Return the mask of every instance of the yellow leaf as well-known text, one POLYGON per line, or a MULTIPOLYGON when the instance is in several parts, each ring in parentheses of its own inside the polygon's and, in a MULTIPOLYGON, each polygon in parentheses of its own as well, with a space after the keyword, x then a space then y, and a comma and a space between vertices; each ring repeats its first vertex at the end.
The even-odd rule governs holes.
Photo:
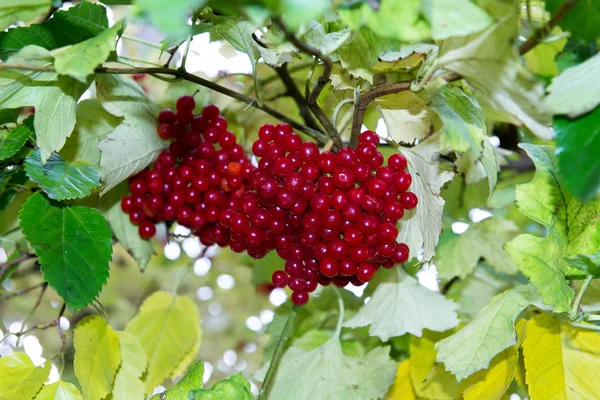
POLYGON ((411 361, 408 359, 401 362, 398 366, 395 379, 393 384, 386 395, 385 400, 419 400, 415 392, 410 379, 410 367, 411 361))
POLYGON ((51 364, 48 360, 43 366, 36 367, 28 355, 24 353, 17 352, 8 356, 0 357, 0 400, 10 400, 19 399, 28 400, 32 399, 42 386, 47 379, 51 368, 51 364))
POLYGON ((168 292, 158 291, 149 296, 141 306, 139 312, 127 326, 126 331, 132 333, 141 342, 148 360, 148 368, 145 378, 146 393, 151 393, 154 388, 175 371, 188 367, 182 364, 182 360, 186 360, 188 364, 194 358, 189 356, 201 338, 200 320, 198 311, 191 299, 181 296, 174 296, 168 292))
POLYGON ((74 332, 74 345, 75 349, 74 366, 75 373, 82 388, 83 396, 88 400, 98 400, 104 398, 110 391, 118 368, 121 361, 121 354, 118 335, 103 319, 93 314, 81 320, 77 325, 74 332))
POLYGON ((455 377, 449 372, 445 371, 443 364, 436 362, 437 351, 434 348, 436 342, 452 333, 452 331, 445 333, 438 333, 425 331, 423 337, 411 337, 410 347, 411 355, 411 365, 410 372, 413 386, 417 395, 427 398, 431 398, 439 400, 450 400, 460 398, 461 391, 455 377))
POLYGON ((83 398, 76 386, 71 383, 65 382, 59 379, 59 381, 49 385, 43 386, 42 390, 37 395, 34 400, 83 400, 83 398))
MULTIPOLYGON (((553 77, 559 74, 559 70, 555 60, 556 55, 562 51, 567 42, 567 36, 562 36, 562 37, 547 43, 541 43, 536 46, 530 51, 524 55, 525 64, 530 71, 535 74, 544 77, 553 77)), ((551 34, 556 37, 561 36, 563 32, 561 28, 557 26, 552 30, 551 34)))
POLYGON ((526 330, 526 338, 523 345, 526 371, 526 379, 531 400, 590 399, 597 399, 600 392, 600 335, 594 331, 575 328, 567 324, 560 323, 557 319, 545 314, 539 314, 528 322, 526 330))
POLYGON ((145 386, 140 378, 146 369, 147 363, 146 355, 142 346, 138 339, 129 332, 119 331, 117 333, 120 345, 122 362, 115 378, 111 400, 144 400, 145 386))
POLYGON ((191 351, 179 362, 177 366, 173 371, 171 375, 171 379, 174 379, 183 375, 187 370, 192 361, 194 361, 198 352, 200 348, 201 341, 201 337, 202 336, 198 335, 198 339, 191 351))
POLYGON ((519 338, 519 343, 506 349, 493 358, 488 369, 479 371, 467 378, 464 382, 466 388, 464 391, 464 400, 478 400, 480 399, 493 400, 501 399, 508 389, 514 378, 518 360, 518 352, 525 335, 525 328, 526 324, 525 320, 519 320, 515 327, 519 338))

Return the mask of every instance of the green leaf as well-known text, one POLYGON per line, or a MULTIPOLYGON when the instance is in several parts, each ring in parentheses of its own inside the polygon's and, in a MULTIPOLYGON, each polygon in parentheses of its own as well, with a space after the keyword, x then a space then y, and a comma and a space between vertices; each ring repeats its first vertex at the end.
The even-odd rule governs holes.
POLYGON ((457 305, 453 302, 444 298, 440 293, 434 292, 424 287, 415 279, 407 275, 399 283, 385 283, 378 285, 369 302, 361 308, 355 316, 344 323, 344 327, 356 328, 369 325, 369 335, 378 337, 385 342, 390 338, 403 335, 407 333, 417 336, 422 336, 424 329, 435 331, 444 331, 455 327, 459 323, 456 312, 457 305))
POLYGON ((117 371, 121 362, 121 353, 118 334, 99 316, 91 315, 79 321, 74 331, 74 346, 75 350, 74 363, 74 371, 81 385, 84 397, 89 400, 99 400, 105 397, 111 390, 117 371))
MULTIPOLYGON (((578 1, 573 6, 560 21, 559 24, 564 30, 570 31, 572 39, 581 39, 587 41, 596 41, 600 33, 600 27, 597 22, 600 18, 600 3, 592 0, 578 1)), ((553 14, 564 4, 564 0, 546 0, 545 4, 548 11, 553 14)))
MULTIPOLYGON (((41 151, 42 162, 46 162, 52 152, 60 150, 73 130, 75 123, 75 111, 77 100, 88 87, 71 78, 60 76, 55 72, 23 71, 5 69, 0 71, 0 108, 8 108, 26 106, 33 106, 36 110, 34 121, 35 132, 37 137, 37 144, 41 151)), ((52 67, 53 56, 45 49, 35 46, 29 46, 9 58, 8 63, 23 64, 42 67, 52 67)))
POLYGON ((52 384, 43 386, 41 391, 37 394, 34 400, 83 400, 82 395, 74 384, 66 382, 60 380, 52 384))
POLYGON ((173 0, 166 6, 164 0, 134 0, 135 11, 149 20, 151 24, 157 28, 169 38, 185 38, 191 31, 191 27, 188 22, 188 19, 191 14, 205 5, 206 0, 173 0))
MULTIPOLYGON (((5 32, 0 32, 0 59, 4 60, 28 45, 36 45, 51 50, 81 42, 97 35, 109 27, 105 7, 85 1, 82 2, 66 10, 55 12, 51 18, 39 24, 35 24, 28 27, 19 27, 10 29, 5 32)), ((31 2, 40 0, 27 0, 31 2)))
POLYGON ((373 66, 373 71, 376 73, 381 73, 410 72, 417 68, 428 58, 435 58, 439 50, 438 46, 430 44, 418 43, 418 44, 402 46, 400 51, 392 51, 381 54, 379 54, 378 59, 379 62, 373 66))
POLYGON ((342 66, 352 75, 356 77, 361 78, 371 83, 373 82, 373 75, 372 67, 377 63, 380 46, 378 38, 366 30, 362 30, 354 33, 338 51, 340 61, 342 66))
POLYGON ((330 1, 326 0, 279 0, 277 10, 281 15, 283 21, 290 30, 297 30, 303 24, 319 18, 331 5, 330 1))
POLYGON ((483 258, 498 271, 507 274, 516 274, 518 270, 510 256, 501 246, 518 234, 518 228, 512 221, 499 218, 488 218, 480 222, 471 225, 467 231, 458 236, 450 231, 442 234, 433 262, 437 268, 439 279, 449 280, 455 277, 464 278, 472 273, 481 258, 483 258))
POLYGON ((548 234, 543 238, 527 234, 520 235, 506 244, 505 248, 521 271, 536 287, 542 296, 544 303, 555 307, 555 312, 564 312, 569 310, 574 291, 569 286, 565 276, 581 276, 581 272, 570 268, 566 263, 565 258, 581 254, 592 254, 600 250, 600 200, 597 198, 585 204, 573 196, 557 181, 556 162, 552 148, 523 143, 519 146, 524 149, 535 164, 536 172, 532 181, 516 187, 516 207, 526 216, 547 228, 548 234))
POLYGON ((254 396, 251 391, 251 387, 249 382, 243 378, 242 374, 238 373, 228 378, 218 381, 209 389, 194 390, 189 392, 189 399, 196 400, 253 400, 254 396))
POLYGON ((147 359, 143 347, 136 337, 129 333, 124 331, 117 332, 120 347, 121 359, 121 364, 116 374, 110 400, 144 400, 144 393, 145 389, 144 384, 140 378, 146 369, 147 363, 147 359))
POLYGON ((571 116, 577 116, 588 112, 597 107, 600 102, 600 54, 597 54, 581 64, 567 69, 554 78, 552 82, 547 89, 549 93, 545 101, 551 111, 555 114, 568 114, 571 116))
POLYGON ((420 201, 414 210, 406 210, 400 225, 400 231, 398 237, 399 242, 405 243, 409 246, 411 258, 416 257, 423 249, 423 261, 429 261, 435 254, 435 248, 438 242, 442 226, 443 209, 445 202, 440 195, 442 186, 455 175, 449 167, 439 161, 439 134, 435 134, 411 148, 403 149, 402 154, 407 158, 409 171, 413 178, 412 184, 409 190, 415 193, 420 201))
POLYGON ((483 101, 497 113, 510 115, 520 121, 536 135, 543 139, 551 139, 554 135, 548 127, 550 120, 550 115, 541 101, 543 94, 543 88, 541 84, 527 73, 520 64, 513 44, 518 36, 516 14, 512 13, 481 33, 464 37, 445 40, 440 45, 440 55, 430 70, 429 74, 441 67, 459 74, 464 78, 473 89, 481 105, 483 101))
POLYGON ((26 125, 21 125, 12 129, 1 133, 0 142, 0 160, 3 160, 13 156, 20 150, 27 140, 28 138, 33 136, 33 132, 26 125))
MULTIPOLYGON (((190 398, 197 398, 189 392, 203 388, 204 361, 197 361, 191 365, 186 373, 174 386, 162 393, 154 395, 150 400, 173 400, 188 399, 188 393, 190 398)), ((226 399, 229 397, 219 397, 222 399, 226 399)))
POLYGON ((281 360, 270 395, 270 399, 297 399, 299 392, 305 399, 360 399, 364 400, 379 399, 386 393, 389 386, 393 383, 395 374, 395 363, 389 356, 389 349, 385 347, 377 347, 363 357, 348 357, 344 356, 339 338, 334 337, 323 346, 311 351, 306 351, 297 347, 288 348, 281 360), (302 374, 298 373, 298 366, 302 366, 302 374))
POLYGON ((600 159, 596 156, 600 150, 600 106, 588 114, 572 119, 565 117, 554 117, 554 128, 557 136, 556 140, 558 164, 558 171, 564 185, 575 195, 588 200, 594 197, 600 186, 600 159))
POLYGON ((304 39, 309 46, 319 49, 324 54, 330 54, 339 48, 348 38, 349 33, 348 29, 343 29, 343 30, 327 32, 322 24, 316 21, 312 21, 307 24, 307 28, 304 34, 304 39))
POLYGON ((75 129, 70 138, 60 152, 61 157, 68 161, 72 162, 80 160, 84 160, 90 164, 100 167, 100 159, 101 155, 97 144, 118 126, 120 122, 120 118, 115 117, 104 110, 100 102, 96 99, 88 99, 78 103, 75 129))
POLYGON ((572 267, 582 271, 586 273, 586 275, 590 275, 596 278, 600 276, 600 251, 595 254, 587 255, 579 255, 572 257, 566 259, 567 263, 572 267))
POLYGON ((111 52, 115 50, 117 36, 120 36, 125 28, 125 24, 124 20, 120 20, 111 27, 94 37, 69 47, 56 53, 54 66, 57 72, 62 75, 68 75, 84 83, 86 83, 89 76, 93 74, 95 68, 105 62, 111 52))
POLYGON ((156 133, 158 108, 134 81, 123 77, 103 74, 96 76, 96 86, 99 100, 108 112, 117 117, 124 117, 123 121, 103 140, 98 144, 101 154, 102 180, 104 184, 102 195, 130 176, 142 170, 156 159, 159 153, 167 146, 167 142, 161 140, 156 133))
POLYGON ((149 393, 167 377, 179 366, 179 362, 187 356, 201 339, 200 319, 197 308, 191 300, 182 296, 174 296, 167 292, 157 291, 144 300, 137 315, 127 324, 126 331, 136 336, 144 348, 148 361, 148 369, 145 375, 145 392, 149 393))
POLYGON ((470 152, 475 159, 479 159, 483 153, 483 145, 485 140, 486 130, 483 110, 475 98, 466 93, 458 87, 454 86, 441 86, 440 88, 439 83, 431 86, 429 91, 431 103, 431 109, 437 113, 443 123, 442 134, 440 140, 441 149, 448 148, 458 152, 470 152))
POLYGON ((390 138, 397 142, 414 143, 416 139, 421 140, 428 136, 431 130, 431 115, 424 101, 411 91, 403 91, 399 93, 383 96, 376 99, 375 103, 385 122, 387 129, 387 133, 390 138))
POLYGON ((0 400, 6 400, 23 399, 27 400, 32 399, 46 381, 50 372, 51 362, 47 360, 43 366, 36 367, 27 354, 19 352, 15 352, 7 356, 0 357, 0 400))
POLYGON ((554 40, 546 42, 542 41, 525 54, 523 56, 526 66, 530 72, 542 77, 553 77, 559 74, 559 69, 555 59, 558 54, 562 52, 568 40, 566 37, 557 38, 560 35, 564 35, 560 27, 556 27, 550 32, 554 36, 554 40))
POLYGON ((425 16, 431 26, 431 37, 435 40, 442 40, 457 36, 466 36, 480 31, 488 27, 495 21, 482 9, 468 0, 425 0, 422 4, 422 8, 425 16))
POLYGON ((20 225, 26 238, 38 256, 44 278, 52 288, 56 290, 71 310, 75 311, 89 304, 99 293, 109 274, 109 263, 112 251, 112 234, 106 221, 97 210, 81 206, 66 207, 54 205, 39 193, 34 193, 24 204, 20 212, 20 225))
POLYGON ((50 198, 57 200, 64 200, 85 197, 91 194, 92 190, 100 186, 100 170, 96 167, 84 162, 67 163, 61 156, 56 153, 52 154, 45 165, 42 164, 40 156, 40 150, 36 150, 25 159, 25 167, 28 177, 47 193, 50 198))
POLYGON ((138 227, 131 222, 128 214, 124 213, 121 208, 121 199, 129 193, 128 184, 125 182, 110 191, 100 199, 100 205, 99 209, 107 220, 115 236, 123 247, 130 253, 137 263, 140 269, 144 270, 154 252, 154 249, 151 241, 145 240, 140 237, 138 231, 138 227))
POLYGON ((517 343, 517 333, 514 327, 515 321, 524 309, 531 305, 542 308, 541 299, 534 287, 530 285, 521 285, 495 296, 489 304, 468 324, 458 332, 438 342, 435 347, 438 352, 437 361, 444 363, 446 370, 454 374, 459 382, 470 375, 480 370, 487 368, 492 358, 503 350, 517 343))
POLYGON ((0 10, 0 31, 17 22, 21 22, 26 23, 34 19, 47 13, 51 6, 51 0, 3 0, 0 10))

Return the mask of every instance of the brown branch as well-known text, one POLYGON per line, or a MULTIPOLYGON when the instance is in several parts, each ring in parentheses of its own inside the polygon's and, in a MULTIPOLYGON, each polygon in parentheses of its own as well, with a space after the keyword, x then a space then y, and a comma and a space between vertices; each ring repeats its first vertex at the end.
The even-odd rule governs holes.
POLYGON ((62 333, 62 329, 60 329, 60 319, 63 315, 67 306, 63 303, 58 315, 55 319, 46 324, 35 325, 28 329, 17 333, 13 333, 15 336, 20 337, 31 332, 35 330, 45 330, 57 326, 59 327, 59 336, 61 336, 61 342, 63 339, 66 346, 66 337, 64 337, 64 333, 62 333))
POLYGON ((557 11, 551 18, 547 25, 540 29, 536 30, 532 36, 528 38, 525 42, 520 45, 518 49, 521 56, 526 53, 536 46, 568 13, 576 4, 579 0, 566 0, 562 5, 557 11))
POLYGON ((287 94, 294 100, 298 107, 300 114, 303 119, 305 124, 309 127, 316 130, 321 130, 310 111, 306 99, 302 95, 292 78, 287 68, 287 64, 285 63, 280 67, 276 67, 275 70, 277 74, 280 78, 287 90, 287 94))
POLYGON ((287 29, 280 19, 276 19, 276 22, 288 40, 301 51, 322 61, 324 66, 323 74, 318 78, 317 82, 306 100, 309 108, 324 128, 327 134, 337 148, 343 147, 342 140, 333 123, 318 104, 318 98, 320 94, 329 81, 333 65, 331 59, 323 54, 317 49, 310 46, 299 39, 290 32, 287 29))
POLYGON ((21 289, 13 293, 7 295, 1 296, 0 297, 3 300, 7 300, 30 292, 38 288, 42 287, 43 291, 48 284, 47 282, 43 282, 27 288, 21 289))
MULTIPOLYGON (((8 269, 15 265, 20 263, 29 259, 36 258, 36 255, 34 254, 25 253, 18 258, 12 261, 6 263, 1 266, 0 267, 0 279, 1 281, 8 269)), ((4 64, 0 64, 0 66, 2 65, 4 64)))
MULTIPOLYGON (((291 119, 282 113, 265 104, 259 104, 254 98, 246 96, 240 93, 211 81, 200 77, 185 71, 162 67, 149 67, 151 68, 137 67, 119 68, 102 66, 95 69, 94 73, 119 74, 161 74, 168 75, 194 83, 205 87, 261 110, 285 123, 289 124, 295 129, 306 134, 314 139, 318 144, 322 145, 326 143, 328 139, 323 133, 311 128, 291 119)), ((14 64, 0 63, 0 69, 10 69, 34 71, 47 72, 56 72, 52 66, 39 66, 20 64, 14 64)))

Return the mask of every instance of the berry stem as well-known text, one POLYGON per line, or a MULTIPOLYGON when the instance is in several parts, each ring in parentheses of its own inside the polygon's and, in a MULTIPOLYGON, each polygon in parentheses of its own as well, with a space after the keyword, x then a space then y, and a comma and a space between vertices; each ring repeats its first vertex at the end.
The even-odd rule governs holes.
POLYGON ((573 320, 578 322, 580 316, 579 309, 582 299, 585 293, 588 288, 594 277, 589 274, 583 282, 582 286, 579 291, 573 302, 571 309, 569 313, 569 317, 573 320))
POLYGON ((268 369, 262 386, 259 392, 258 400, 267 400, 273 383, 278 365, 284 353, 284 346, 292 330, 297 312, 297 306, 293 306, 289 314, 285 325, 279 337, 268 369))

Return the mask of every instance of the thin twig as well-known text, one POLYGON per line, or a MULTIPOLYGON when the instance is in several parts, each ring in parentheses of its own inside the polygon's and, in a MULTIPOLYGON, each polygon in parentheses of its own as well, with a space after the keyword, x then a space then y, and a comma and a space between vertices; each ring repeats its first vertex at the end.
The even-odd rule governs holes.
POLYGON ((29 259, 36 258, 36 254, 31 254, 27 253, 22 255, 18 258, 12 261, 6 263, 1 266, 0 267, 0 281, 3 279, 4 275, 7 271, 7 270, 13 266, 29 259))
POLYGON ((519 46, 519 53, 522 55, 526 53, 536 46, 568 13, 576 4, 579 0, 566 0, 562 5, 557 11, 551 18, 547 25, 540 29, 534 32, 532 36, 519 46))
MULTIPOLYGON (((118 74, 161 74, 168 75, 198 84, 259 109, 276 118, 290 125, 295 129, 306 134, 314 139, 318 144, 322 145, 327 142, 328 138, 322 133, 291 119, 282 113, 265 104, 259 104, 254 98, 246 96, 240 93, 185 71, 162 67, 134 67, 126 68, 106 67, 102 66, 95 69, 95 73, 118 74)), ((39 66, 33 65, 0 63, 0 69, 10 69, 34 71, 45 72, 55 72, 53 66, 39 66)))
POLYGON ((288 40, 301 51, 322 61, 324 66, 323 73, 318 79, 315 85, 307 98, 307 103, 310 109, 324 128, 328 135, 333 141, 336 147, 341 148, 343 144, 335 126, 331 120, 321 108, 318 104, 318 98, 321 92, 329 82, 333 64, 331 59, 325 55, 319 50, 310 46, 299 39, 295 36, 286 28, 281 19, 277 19, 276 22, 288 40))
POLYGON ((297 311, 295 305, 291 310, 285 325, 279 337, 268 369, 262 386, 259 392, 258 400, 267 400, 274 380, 277 368, 284 352, 284 347, 290 333, 294 324, 297 311))
POLYGON ((287 90, 287 94, 294 100, 298 107, 301 116, 307 126, 316 130, 321 130, 311 113, 305 98, 302 95, 292 78, 287 68, 287 63, 285 63, 280 67, 275 68, 276 73, 280 78, 287 90))
POLYGON ((45 287, 49 283, 45 282, 41 282, 41 283, 35 285, 27 288, 21 289, 13 293, 7 295, 1 296, 0 295, 0 299, 5 300, 7 300, 18 296, 23 295, 41 287, 45 287))
POLYGON ((580 313, 580 305, 584 295, 588 288, 594 278, 592 275, 588 275, 584 281, 573 302, 571 309, 568 314, 573 321, 578 322, 582 319, 580 313))

